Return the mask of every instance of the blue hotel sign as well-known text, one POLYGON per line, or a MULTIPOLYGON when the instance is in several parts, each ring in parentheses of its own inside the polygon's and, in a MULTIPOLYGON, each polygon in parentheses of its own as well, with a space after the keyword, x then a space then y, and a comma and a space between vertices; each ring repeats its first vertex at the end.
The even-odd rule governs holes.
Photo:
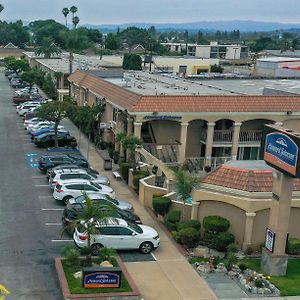
MULTIPOLYGON (((268 164, 277 169, 291 176, 296 177, 297 175, 298 167, 299 141, 298 144, 294 141, 297 137, 286 134, 282 131, 274 131, 272 132, 266 133, 264 142, 263 151, 263 158, 268 164)), ((266 127, 269 132, 268 128, 272 127, 266 127)))
POLYGON ((85 268, 83 271, 83 287, 86 288, 119 288, 121 284, 121 275, 122 271, 118 268, 85 268))

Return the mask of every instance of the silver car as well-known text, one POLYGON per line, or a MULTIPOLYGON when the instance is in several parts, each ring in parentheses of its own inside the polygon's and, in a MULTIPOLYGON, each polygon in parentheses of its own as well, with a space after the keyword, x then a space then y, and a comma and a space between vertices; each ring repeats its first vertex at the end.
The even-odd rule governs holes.
POLYGON ((55 186, 58 181, 63 182, 64 180, 75 179, 85 179, 98 184, 109 185, 111 185, 107 176, 94 174, 90 172, 86 169, 75 168, 73 169, 67 168, 65 169, 61 169, 53 171, 49 179, 49 184, 50 188, 54 189, 55 186))

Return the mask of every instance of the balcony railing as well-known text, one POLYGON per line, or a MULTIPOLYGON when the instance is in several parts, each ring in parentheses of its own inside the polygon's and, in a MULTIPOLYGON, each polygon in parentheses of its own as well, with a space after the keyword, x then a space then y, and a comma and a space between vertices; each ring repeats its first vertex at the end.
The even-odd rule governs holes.
MULTIPOLYGON (((187 169, 188 169, 190 173, 197 173, 205 170, 205 161, 206 161, 205 157, 188 157, 190 158, 186 158, 185 164, 187 165, 187 169)), ((214 169, 228 161, 231 160, 231 157, 212 157, 211 162, 211 169, 214 169)))
POLYGON ((261 141, 263 132, 260 130, 254 130, 252 131, 241 131, 240 133, 239 142, 242 143, 260 142, 261 141))
POLYGON ((148 143, 144 143, 143 146, 145 150, 162 161, 166 163, 177 163, 178 161, 178 152, 179 154, 178 144, 162 144, 148 143))
POLYGON ((213 138, 214 142, 232 142, 233 132, 232 130, 214 130, 214 134, 213 138))

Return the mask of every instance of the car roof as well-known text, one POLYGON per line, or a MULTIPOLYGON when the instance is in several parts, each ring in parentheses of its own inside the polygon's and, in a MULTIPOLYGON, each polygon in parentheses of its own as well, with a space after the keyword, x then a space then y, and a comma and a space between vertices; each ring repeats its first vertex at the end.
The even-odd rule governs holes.
POLYGON ((118 218, 109 217, 102 220, 98 221, 96 226, 98 227, 111 226, 117 225, 126 226, 127 228, 128 224, 124 219, 118 218))
POLYGON ((57 171, 57 175, 60 174, 58 175, 67 174, 87 174, 87 171, 83 169, 79 168, 69 169, 71 168, 67 168, 65 169, 61 169, 55 171, 57 171))
MULTIPOLYGON (((109 200, 109 199, 106 194, 91 191, 87 191, 85 192, 89 198, 92 198, 92 200, 101 199, 105 199, 109 200)), ((80 196, 82 196, 81 194, 80 196)))
POLYGON ((76 184, 80 183, 87 184, 91 184, 91 182, 90 181, 85 179, 80 179, 81 178, 77 179, 68 179, 64 180, 60 179, 61 180, 57 183, 61 184, 60 183, 64 185, 69 184, 67 185, 72 184, 76 184))
POLYGON ((57 166, 56 166, 52 168, 53 171, 57 171, 61 169, 68 169, 69 167, 72 168, 76 169, 76 168, 78 169, 83 168, 74 164, 62 164, 57 166))

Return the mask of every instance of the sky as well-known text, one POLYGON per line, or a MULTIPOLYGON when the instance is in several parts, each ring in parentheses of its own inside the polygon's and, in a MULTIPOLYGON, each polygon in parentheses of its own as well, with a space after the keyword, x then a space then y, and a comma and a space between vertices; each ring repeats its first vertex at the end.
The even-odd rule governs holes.
POLYGON ((62 8, 74 5, 78 7, 78 16, 80 19, 80 24, 119 24, 139 22, 156 23, 174 23, 202 21, 241 20, 268 21, 286 23, 300 23, 300 0, 190 0, 188 1, 180 0, 75 0, 0 0, 0 3, 5 7, 0 16, 0 20, 11 20, 20 19, 28 21, 40 19, 54 19, 59 22, 64 23, 64 18, 61 12, 62 8))

